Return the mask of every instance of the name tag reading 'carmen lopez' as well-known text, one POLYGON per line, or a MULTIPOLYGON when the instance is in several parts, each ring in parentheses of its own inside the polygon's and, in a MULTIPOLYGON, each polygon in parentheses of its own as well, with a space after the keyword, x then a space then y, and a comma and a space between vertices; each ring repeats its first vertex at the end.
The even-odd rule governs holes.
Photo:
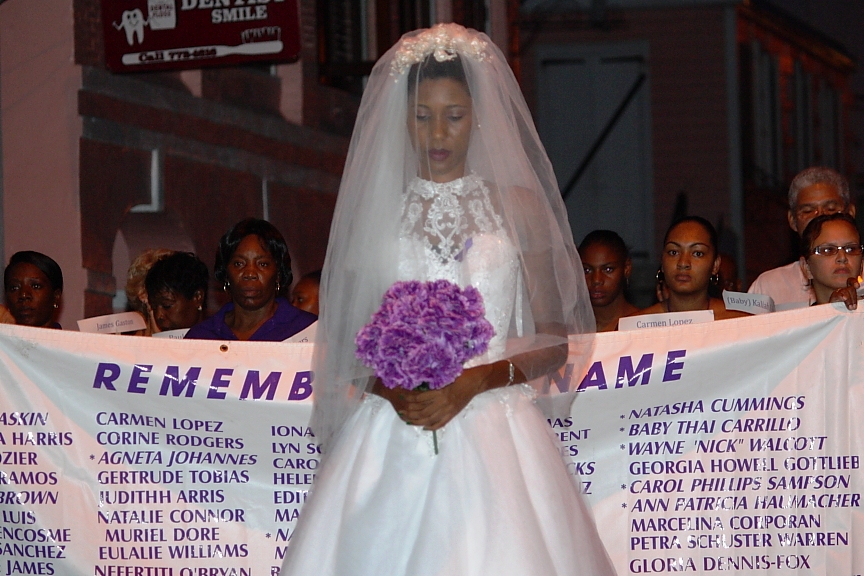
POLYGON ((710 322, 714 321, 714 314, 713 310, 702 310, 698 311, 675 312, 625 317, 619 319, 618 330, 620 331, 646 329, 649 328, 672 328, 680 326, 710 322))

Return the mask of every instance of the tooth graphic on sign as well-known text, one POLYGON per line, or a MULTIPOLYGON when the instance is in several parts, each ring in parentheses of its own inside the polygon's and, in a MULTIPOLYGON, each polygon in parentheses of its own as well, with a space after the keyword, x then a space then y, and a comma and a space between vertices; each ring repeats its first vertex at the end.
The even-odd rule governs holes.
POLYGON ((121 17, 121 23, 112 22, 113 27, 118 30, 125 30, 127 41, 130 46, 134 44, 136 37, 139 44, 143 43, 144 31, 144 27, 147 23, 141 10, 136 8, 136 9, 124 11, 121 17))

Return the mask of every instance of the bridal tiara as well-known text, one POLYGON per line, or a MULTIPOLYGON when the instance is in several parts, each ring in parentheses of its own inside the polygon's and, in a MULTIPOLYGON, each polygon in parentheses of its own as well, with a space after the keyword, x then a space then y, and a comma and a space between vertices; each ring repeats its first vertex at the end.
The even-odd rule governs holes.
POLYGON ((479 34, 472 32, 462 26, 452 23, 442 24, 434 26, 413 37, 403 39, 391 66, 391 75, 397 76, 403 74, 413 65, 423 61, 432 53, 438 62, 453 60, 458 55, 468 56, 480 62, 489 61, 493 58, 486 50, 487 42, 479 38, 479 34))

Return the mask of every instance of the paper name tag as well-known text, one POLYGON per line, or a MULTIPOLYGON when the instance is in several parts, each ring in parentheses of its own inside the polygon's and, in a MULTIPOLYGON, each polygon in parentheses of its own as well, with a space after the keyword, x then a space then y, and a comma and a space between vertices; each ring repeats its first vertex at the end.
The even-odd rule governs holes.
POLYGON ((675 312, 626 317, 619 318, 618 331, 636 330, 651 328, 669 328, 680 326, 711 322, 715 319, 713 310, 701 310, 699 311, 675 312))
POLYGON ((314 343, 317 330, 317 321, 298 333, 284 340, 284 342, 295 343, 314 343))
POLYGON ((189 328, 185 328, 183 329, 179 329, 161 332, 152 334, 152 337, 156 338, 173 339, 184 339, 185 335, 189 330, 189 328))
POLYGON ((775 305, 773 300, 770 296, 762 294, 734 292, 724 290, 722 295, 726 309, 740 311, 752 314, 763 314, 775 311, 775 305))
POLYGON ((79 331, 91 333, 120 333, 141 330, 146 328, 146 324, 143 317, 136 312, 127 312, 123 313, 113 314, 84 319, 77 322, 79 331))

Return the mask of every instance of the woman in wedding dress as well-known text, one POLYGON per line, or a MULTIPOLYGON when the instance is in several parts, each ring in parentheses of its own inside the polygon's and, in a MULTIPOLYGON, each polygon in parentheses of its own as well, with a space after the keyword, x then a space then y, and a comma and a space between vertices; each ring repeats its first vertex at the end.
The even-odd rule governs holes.
POLYGON ((321 310, 314 362, 315 409, 312 426, 325 454, 316 481, 291 540, 282 573, 290 575, 451 576, 605 575, 614 573, 576 479, 568 474, 551 430, 534 403, 535 391, 528 383, 560 368, 567 356, 567 335, 593 329, 594 322, 581 268, 555 178, 517 84, 501 52, 484 35, 450 23, 407 35, 376 64, 364 93, 339 194, 321 285, 321 310), (397 280, 443 280, 479 289, 495 334, 486 353, 467 362, 462 375, 439 391, 388 390, 355 357, 354 337, 380 305, 383 293, 397 280), (437 434, 437 454, 431 432, 437 434))

